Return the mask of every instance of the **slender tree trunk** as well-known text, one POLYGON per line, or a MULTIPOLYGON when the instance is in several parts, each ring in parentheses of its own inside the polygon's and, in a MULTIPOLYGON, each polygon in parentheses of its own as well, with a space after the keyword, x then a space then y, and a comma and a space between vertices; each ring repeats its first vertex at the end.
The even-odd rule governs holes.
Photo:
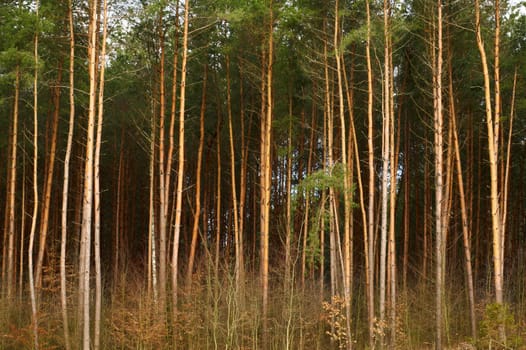
MULTIPOLYGON (((379 301, 379 319, 381 323, 385 320, 386 300, 386 283, 387 253, 388 215, 389 181, 390 165, 390 153, 391 113, 391 89, 390 44, 390 6, 390 0, 384 0, 384 62, 383 91, 383 98, 382 159, 382 176, 381 199, 381 223, 380 230, 381 234, 380 243, 380 267, 379 286, 380 290, 379 301)), ((384 345, 384 340, 382 336, 381 344, 384 345)))
POLYGON ((226 61, 227 94, 227 109, 229 124, 229 134, 230 156, 231 189, 232 195, 233 220, 234 234, 235 256, 235 270, 236 290, 239 291, 241 283, 241 268, 240 264, 242 260, 240 256, 242 243, 240 239, 239 226, 239 211, 238 204, 236 175, 234 141, 234 137, 232 116, 231 93, 230 62, 229 56, 227 54, 226 61))
POLYGON ((266 80, 265 113, 262 117, 261 128, 262 147, 261 158, 261 203, 260 212, 261 224, 260 230, 261 232, 261 267, 262 301, 263 335, 266 344, 266 339, 268 328, 268 299, 269 259, 269 246, 270 200, 272 180, 271 149, 271 131, 273 111, 272 108, 273 94, 272 84, 273 74, 273 50, 274 46, 273 41, 273 26, 274 22, 273 11, 273 1, 270 0, 269 8, 268 39, 267 47, 266 72, 265 76, 266 80))
MULTIPOLYGON (((17 166, 18 130, 19 104, 20 88, 20 81, 21 75, 20 68, 17 64, 15 75, 15 92, 13 110, 13 115, 10 150, 9 164, 7 200, 6 210, 7 222, 7 235, 8 239, 7 262, 7 279, 5 279, 7 287, 7 295, 10 299, 14 293, 13 289, 14 283, 14 258, 15 224, 16 214, 15 210, 16 178, 17 180, 16 171, 17 166)), ((4 256, 6 255, 4 250, 4 256)))
POLYGON ((207 73, 207 66, 205 66, 204 70, 201 105, 200 118, 200 134, 197 158, 196 180, 195 191, 195 211, 192 232, 189 260, 187 269, 186 282, 187 286, 190 286, 193 272, 193 268, 199 228, 199 221, 201 210, 201 176, 202 156, 204 145, 204 120, 206 109, 206 95, 207 73))
MULTIPOLYGON (((149 295, 153 295, 154 306, 158 306, 158 296, 157 265, 156 234, 157 224, 156 226, 155 203, 155 167, 156 133, 156 125, 154 109, 153 107, 152 110, 150 140, 150 156, 149 179, 149 215, 148 238, 148 290, 150 291, 149 295)), ((121 172, 121 168, 120 166, 119 175, 119 190, 122 182, 121 172)), ((120 246, 119 237, 119 232, 116 232, 116 240, 120 246)), ((115 254, 118 254, 119 248, 117 244, 115 254)), ((120 199, 118 197, 118 203, 120 203, 120 199)), ((118 211, 119 217, 121 215, 118 211)), ((117 225, 118 229, 119 231, 119 225, 117 225)))
POLYGON ((90 268, 91 246, 91 238, 93 207, 93 181, 94 145, 97 90, 96 72, 97 52, 97 1, 92 1, 90 6, 89 27, 88 56, 89 72, 89 98, 88 121, 86 144, 85 166, 84 175, 82 210, 81 239, 81 251, 83 251, 83 261, 81 261, 81 273, 80 278, 82 282, 79 292, 82 297, 82 306, 83 314, 82 321, 83 327, 82 344, 84 350, 90 350, 90 268))
MULTIPOLYGON (((332 173, 334 162, 334 125, 333 106, 331 96, 329 66, 328 37, 324 41, 323 55, 324 63, 324 143, 323 147, 325 151, 324 164, 323 170, 327 173, 332 173)), ((336 214, 334 205, 335 197, 334 189, 331 185, 328 190, 328 210, 329 232, 329 259, 331 290, 331 298, 337 295, 338 291, 338 284, 337 252, 335 226, 334 220, 336 214)), ((324 31, 328 36, 327 21, 324 18, 324 31)), ((322 201, 322 207, 323 209, 326 201, 322 201)), ((325 228, 322 225, 322 230, 325 228)))
POLYGON ((344 231, 343 258, 344 262, 343 281, 346 315, 346 329, 347 335, 346 344, 348 350, 352 349, 351 322, 351 290, 350 290, 352 274, 351 267, 352 254, 351 249, 351 202, 350 189, 351 189, 349 169, 347 165, 347 147, 345 113, 342 74, 343 74, 341 54, 339 49, 341 40, 340 38, 341 32, 339 21, 339 1, 336 0, 335 5, 334 42, 338 91, 339 107, 338 105, 341 133, 341 157, 343 169, 345 169, 343 181, 344 215, 344 231))
POLYGON ((461 213, 463 240, 463 244, 465 260, 465 267, 470 313, 472 336, 475 340, 477 336, 475 305, 473 279, 471 256, 471 246, 469 228, 469 220, 466 205, 466 198, 464 186, 463 174, 458 137, 458 133, 456 123, 456 116, 453 83, 451 57, 450 53, 449 58, 448 72, 449 76, 449 102, 450 116, 452 123, 453 142, 457 175, 457 180, 459 188, 459 197, 461 209, 461 213))
MULTIPOLYGON (((179 16, 179 2, 176 3, 175 22, 175 41, 173 51, 174 51, 173 62, 172 85, 172 91, 171 108, 168 141, 168 152, 166 161, 164 187, 165 187, 164 198, 166 204, 166 208, 168 208, 170 202, 169 197, 171 189, 171 181, 173 158, 175 129, 177 97, 177 72, 179 53, 178 55, 179 43, 179 31, 180 27, 179 16)), ((171 230, 170 225, 166 230, 169 237, 171 230)))
POLYGON ((291 89, 289 84, 288 99, 288 116, 289 120, 287 140, 287 151, 286 174, 286 207, 285 250, 285 265, 284 288, 286 292, 290 289, 292 283, 291 266, 291 245, 292 233, 294 224, 292 216, 292 196, 291 192, 292 184, 292 133, 293 107, 293 99, 291 89))
POLYGON ((59 62, 58 75, 56 85, 53 89, 53 113, 51 137, 49 154, 49 158, 47 160, 47 171, 45 177, 45 183, 43 191, 43 199, 40 226, 40 231, 39 246, 36 269, 35 276, 35 282, 38 292, 42 287, 42 278, 43 262, 46 244, 49 222, 49 217, 51 197, 56 151, 58 123, 60 108, 61 85, 62 79, 62 62, 59 62))
POLYGON ((72 0, 68 0, 69 40, 70 50, 69 61, 69 119, 66 152, 64 158, 64 166, 63 187, 62 198, 61 221, 61 242, 60 265, 61 295, 61 303, 65 345, 66 350, 71 350, 71 345, 69 334, 69 326, 67 306, 67 298, 66 255, 67 243, 68 221, 68 203, 69 181, 69 169, 73 140, 75 121, 75 104, 74 91, 75 45, 73 15, 73 7, 72 0))
POLYGON ((409 118, 405 117, 405 137, 404 160, 404 230, 403 253, 402 282, 403 288, 403 293, 407 293, 407 275, 409 259, 409 246, 410 224, 410 197, 411 177, 409 172, 411 163, 410 162, 409 148, 410 136, 409 118))
MULTIPOLYGON (((389 98, 391 122, 389 139, 390 137, 390 165, 389 222, 388 245, 388 260, 389 302, 389 320, 390 336, 389 343, 392 347, 396 342, 396 298, 397 294, 396 287, 397 283, 396 272, 396 248, 395 235, 396 207, 397 183, 398 160, 400 137, 400 118, 398 118, 398 130, 395 136, 394 105, 394 86, 393 75, 390 73, 390 89, 389 98)), ((392 72, 392 48, 390 42, 390 69, 392 72)), ((401 111, 402 102, 398 102, 399 111, 401 111)))
MULTIPOLYGON (((20 240, 19 245, 20 249, 19 258, 19 275, 18 288, 19 300, 22 300, 23 296, 24 274, 24 250, 25 242, 26 220, 26 215, 22 215, 21 219, 20 230, 20 240)), ((22 190, 21 196, 22 200, 21 207, 21 212, 24 213, 26 212, 26 202, 27 198, 26 193, 26 152, 23 153, 22 166, 23 171, 22 178, 22 190)), ((9 173, 11 170, 9 168, 9 173)))
MULTIPOLYGON (((159 228, 164 237, 164 252, 159 252, 165 262, 168 256, 167 247, 169 243, 172 225, 168 225, 173 221, 168 216, 168 209, 170 205, 169 197, 171 188, 171 180, 173 157, 176 114, 177 94, 177 76, 179 40, 179 0, 176 4, 175 19, 175 41, 173 51, 172 95, 169 131, 168 139, 168 152, 165 166, 164 151, 165 95, 164 78, 164 29, 161 25, 162 35, 162 43, 161 82, 160 86, 161 92, 161 102, 160 144, 160 148, 163 152, 159 154, 160 179, 159 198, 163 201, 160 209, 161 215, 159 222, 159 228)), ((166 296, 165 292, 166 288, 166 280, 161 282, 162 294, 161 296, 163 308, 165 302, 166 296)), ((166 272, 166 266, 164 266, 165 274, 166 272)))
POLYGON ((179 117, 179 153, 178 162, 177 181, 175 214, 174 235, 172 255, 172 300, 173 320, 177 319, 178 281, 177 275, 178 269, 178 261, 179 241, 181 229, 182 200, 183 194, 184 167, 185 155, 184 141, 185 137, 185 110, 186 76, 188 49, 188 34, 189 28, 188 24, 189 16, 189 0, 185 0, 185 7, 184 18, 183 41, 182 54, 181 71, 179 117))
MULTIPOLYGON (((302 258, 302 272, 301 283, 303 288, 305 286, 306 266, 306 259, 307 245, 309 233, 310 225, 309 227, 310 211, 310 191, 305 191, 305 211, 303 223, 303 235, 302 258)), ((311 129, 309 145, 309 152, 308 156, 306 174, 310 175, 312 168, 313 152, 314 154, 315 142, 316 118, 316 110, 314 105, 312 109, 311 124, 311 129)))
POLYGON ((166 195, 165 158, 165 110, 166 106, 165 99, 165 84, 164 80, 165 70, 165 49, 164 40, 165 34, 163 24, 164 9, 161 9, 159 16, 160 63, 159 74, 159 143, 158 147, 159 189, 158 193, 159 201, 159 303, 163 315, 166 311, 167 266, 167 230, 166 228, 168 220, 168 199, 166 195))
POLYGON ((437 0, 437 18, 436 23, 437 27, 436 32, 437 36, 432 45, 433 65, 433 89, 434 111, 434 136, 435 170, 435 203, 436 259, 436 349, 442 349, 443 345, 443 312, 444 304, 443 300, 445 287, 444 284, 445 250, 445 243, 444 226, 445 216, 444 209, 443 160, 443 122, 442 99, 442 7, 441 0, 437 0))
POLYGON ((222 224, 221 207, 221 184, 222 180, 221 159, 221 140, 220 136, 221 126, 221 115, 222 114, 218 113, 218 119, 216 131, 216 138, 217 160, 217 181, 216 186, 217 190, 216 203, 216 224, 215 229, 216 233, 215 242, 215 277, 218 279, 219 275, 220 245, 221 245, 221 228, 222 224))
POLYGON ((100 151, 102 140, 102 131, 104 100, 105 68, 106 54, 107 21, 108 17, 107 0, 103 0, 103 5, 102 14, 104 18, 103 22, 102 37, 100 71, 99 77, 98 104, 98 110, 96 136, 94 162, 94 217, 94 249, 95 271, 95 302, 94 349, 98 350, 100 346, 101 310, 102 306, 102 287, 100 247, 100 231, 101 227, 100 210, 100 151))
MULTIPOLYGON (((499 86, 498 60, 499 52, 499 42, 498 23, 495 35, 495 55, 496 59, 495 66, 495 99, 495 116, 493 115, 491 101, 491 90, 487 59, 481 32, 480 13, 479 1, 475 0, 475 4, 476 36, 477 44, 481 58, 484 81, 485 103, 486 119, 488 134, 488 146, 490 173, 490 195, 492 226, 492 234, 494 277, 495 295, 496 303, 502 305, 504 301, 503 294, 503 257, 501 256, 502 248, 502 236, 501 232, 502 224, 501 209, 499 201, 498 157, 499 152, 498 135, 499 115, 500 107, 496 107, 500 105, 499 86)), ((500 327, 499 331, 500 341, 505 342, 505 335, 503 327, 500 327)), ((495 0, 496 18, 500 17, 498 9, 499 5, 499 1, 495 0)))
MULTIPOLYGON (((361 167, 358 156, 358 144, 354 127, 354 102, 353 87, 349 85, 346 69, 345 56, 341 55, 342 68, 342 72, 345 89, 344 95, 347 99, 347 105, 349 117, 349 124, 348 137, 346 141, 347 147, 347 163, 346 172, 348 172, 348 177, 347 182, 349 195, 349 242, 350 262, 349 297, 352 302, 354 286, 352 275, 353 277, 354 260, 352 256, 354 249, 354 225, 353 210, 352 206, 354 201, 353 187, 354 179, 354 159, 358 157, 357 166, 357 178, 362 217, 363 221, 363 226, 366 230, 367 226, 361 175, 361 167)), ((354 83, 354 61, 351 57, 350 81, 354 83)), ((368 260, 366 264, 368 267, 368 260)))
POLYGON ((502 182, 503 189, 502 190, 502 236, 501 255, 504 260, 505 252, 505 247, 506 227, 507 220, 509 187, 509 183, 511 155, 511 149, 513 134, 513 125, 515 110, 515 100, 517 80, 517 67, 515 67, 512 92, 512 96, 510 104, 510 117, 508 135, 506 154, 506 161, 504 178, 502 182))
MULTIPOLYGON (((245 113, 243 83, 243 72, 241 63, 240 62, 239 67, 240 74, 239 78, 240 90, 240 114, 241 136, 241 154, 242 152, 241 161, 240 186, 239 209, 239 260, 239 268, 240 286, 243 288, 245 278, 244 237, 245 215, 245 207, 247 192, 247 173, 249 149, 249 142, 246 141, 245 130, 245 113)), ((251 122, 249 120, 249 136, 250 134, 250 126, 251 122)), ((244 292, 242 290, 241 295, 243 296, 244 292)))
MULTIPOLYGON (((352 92, 347 85, 347 80, 346 82, 346 86, 348 98, 347 97, 350 120, 350 138, 349 142, 353 145, 352 149, 354 152, 354 160, 356 163, 356 169, 359 198, 359 202, 363 224, 363 241, 365 252, 364 256, 366 287, 365 285, 367 305, 368 309, 370 301, 369 288, 372 287, 372 277, 369 272, 371 263, 369 255, 367 250, 369 249, 368 220, 365 202, 365 195, 363 186, 361 166, 359 154, 358 141, 354 121, 354 114, 352 110, 352 92)), ((370 341, 372 347, 373 341, 371 338, 370 341)), ((352 294, 352 287, 351 292, 352 294)), ((374 319, 374 312, 373 317, 374 319)))
POLYGON ((373 104, 374 103, 373 92, 373 83, 371 59, 370 49, 371 45, 371 25, 369 0, 366 0, 367 28, 366 57, 367 66, 368 96, 367 110, 368 120, 368 132, 367 136, 368 148, 369 188, 368 199, 368 218, 367 226, 368 235, 367 240, 366 253, 369 263, 369 268, 366 272, 369 282, 367 290, 367 298, 369 341, 369 346, 374 347, 374 285, 374 235, 375 209, 374 205, 375 201, 375 180, 376 176, 374 162, 374 135, 373 104))
MULTIPOLYGON (((33 145, 34 149, 33 160, 33 208, 30 238, 28 250, 28 269, 30 294, 32 317, 33 343, 35 349, 39 349, 38 326, 38 320, 37 316, 38 308, 38 302, 35 293, 35 287, 33 263, 33 249, 36 230, 39 204, 38 183, 38 77, 39 55, 38 47, 39 41, 39 34, 37 30, 34 39, 34 64, 33 97, 34 97, 33 104, 34 113, 33 118, 33 145)), ((39 10, 40 4, 38 0, 36 2, 36 17, 39 21, 39 10)), ((9 261, 13 261, 11 258, 9 261)))

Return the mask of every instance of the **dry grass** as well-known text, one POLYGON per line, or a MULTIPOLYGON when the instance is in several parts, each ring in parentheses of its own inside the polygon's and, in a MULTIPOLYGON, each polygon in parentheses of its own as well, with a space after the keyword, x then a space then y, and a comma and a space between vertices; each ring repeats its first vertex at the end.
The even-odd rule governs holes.
MULTIPOLYGON (((103 304, 101 349, 172 349, 175 343, 181 349, 262 349, 263 336, 268 349, 284 350, 293 349, 336 349, 345 347, 346 337, 344 305, 340 299, 319 300, 319 282, 309 280, 303 290, 296 284, 285 284, 275 278, 271 286, 269 324, 269 333, 262 335, 261 291, 257 275, 247 274, 245 284, 238 290, 235 283, 234 274, 225 269, 218 278, 205 267, 194 275, 192 286, 183 286, 180 291, 177 319, 171 320, 171 304, 164 313, 148 293, 142 274, 127 274, 112 288, 107 288, 103 304)), ((433 349, 434 323, 434 293, 430 285, 420 285, 404 293, 400 292, 397 304, 396 341, 392 349, 433 349)), ((0 300, 0 349, 32 349, 30 307, 28 299, 8 301, 4 298, 0 300)), ((64 348, 60 302, 56 288, 56 276, 47 278, 39 310, 39 335, 43 350, 64 348)), ((475 350, 470 339, 468 306, 463 290, 449 290, 446 294, 446 340, 451 350, 475 350)), ((357 284, 353 305, 352 331, 356 349, 366 349, 367 328, 361 291, 362 286, 357 284)), ((72 344, 80 344, 77 319, 75 283, 70 279, 68 298, 72 344)), ((519 335, 525 337, 526 316, 514 311, 525 309, 523 297, 510 310, 514 313, 519 335)), ((489 297, 479 300, 478 317, 482 320, 485 305, 492 301, 489 297)), ((384 334, 389 336, 388 324, 376 323, 377 336, 384 334)), ((52 276, 52 272, 48 271, 47 276, 52 276)))

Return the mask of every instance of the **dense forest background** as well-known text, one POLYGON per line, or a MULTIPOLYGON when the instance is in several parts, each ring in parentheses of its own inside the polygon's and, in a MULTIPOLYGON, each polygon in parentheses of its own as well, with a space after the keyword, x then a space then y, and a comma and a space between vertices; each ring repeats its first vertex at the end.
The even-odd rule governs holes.
POLYGON ((164 349, 350 349, 377 348, 396 349, 518 349, 526 345, 526 5, 504 0, 330 0, 171 1, 159 0, 43 0, 3 0, 0 8, 0 221, 3 232, 1 246, 0 348, 7 349, 164 349))

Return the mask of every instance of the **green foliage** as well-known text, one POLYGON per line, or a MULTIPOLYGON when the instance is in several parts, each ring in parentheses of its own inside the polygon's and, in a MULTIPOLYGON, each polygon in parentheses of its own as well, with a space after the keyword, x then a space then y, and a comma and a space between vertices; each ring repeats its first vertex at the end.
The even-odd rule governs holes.
MULTIPOLYGON (((308 232, 306 252, 305 253, 307 261, 309 265, 313 266, 319 263, 321 259, 320 236, 319 237, 320 226, 320 222, 323 217, 325 225, 326 227, 328 223, 328 211, 322 206, 319 211, 319 215, 315 215, 313 219, 308 232)), ((326 229, 327 227, 322 228, 326 229)))
MULTIPOLYGON (((298 190, 297 195, 301 195, 307 193, 312 193, 314 197, 319 199, 318 203, 314 205, 314 214, 311 219, 309 232, 307 238, 307 248, 306 255, 309 263, 314 264, 319 262, 321 253, 320 244, 319 233, 321 229, 325 230, 328 229, 329 219, 329 211, 326 206, 326 201, 322 200, 319 193, 332 189, 341 195, 345 191, 344 186, 344 179, 346 175, 346 169, 342 163, 336 163, 332 167, 325 170, 322 169, 314 172, 302 180, 298 186, 298 190), (322 221, 325 227, 320 228, 322 221)), ((352 194, 353 187, 347 190, 352 194)), ((355 204, 351 202, 351 208, 355 204)))
POLYGON ((339 163, 335 163, 332 167, 325 170, 319 170, 313 173, 308 176, 301 182, 299 186, 300 190, 307 191, 323 191, 332 188, 339 191, 343 191, 344 187, 344 178, 346 170, 344 168, 343 164, 339 163))
POLYGON ((477 347, 481 349, 518 349, 522 344, 522 340, 520 334, 520 330, 513 314, 510 310, 507 304, 490 303, 486 307, 484 315, 480 325, 480 334, 477 343, 477 347), (506 335, 505 343, 501 344, 499 332, 503 328, 506 335))

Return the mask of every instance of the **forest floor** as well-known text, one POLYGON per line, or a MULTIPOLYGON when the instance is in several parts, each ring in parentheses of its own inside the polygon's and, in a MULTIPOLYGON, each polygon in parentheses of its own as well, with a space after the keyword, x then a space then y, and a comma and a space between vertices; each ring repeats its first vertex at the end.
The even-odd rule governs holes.
MULTIPOLYGON (((205 274, 195 276, 191 286, 181 290, 177 318, 173 319, 170 305, 164 314, 159 311, 158 302, 143 283, 141 276, 123 276, 122 282, 107 288, 103 302, 101 349, 172 349, 175 343, 181 349, 336 349, 345 347, 347 337, 342 325, 345 321, 344 305, 337 298, 329 299, 326 289, 321 302, 319 282, 306 283, 303 289, 299 284, 285 288, 282 283, 274 283, 270 301, 269 330, 263 335, 260 305, 261 292, 255 277, 244 284, 242 290, 236 290, 233 276, 226 274, 218 280, 205 274)), ((449 290, 446 297, 445 343, 448 349, 526 349, 526 305, 524 297, 501 311, 492 301, 490 295, 478 297, 477 308, 478 333, 476 341, 471 335, 468 307, 465 292, 461 290, 449 290), (506 347, 497 343, 499 324, 505 325, 507 339, 506 347)), ((434 349, 434 296, 430 287, 421 285, 400 293, 397 301, 395 340, 390 349, 434 349)), ((0 349, 33 349, 30 301, 22 296, 9 301, 2 299, 0 314, 0 349)), ((48 282, 48 287, 42 291, 38 315, 39 338, 42 349, 64 349, 64 334, 58 284, 48 282)), ((353 302, 352 338, 356 349, 367 349, 368 334, 365 316, 365 303, 362 286, 354 286, 353 302)), ((80 326, 74 286, 70 285, 68 304, 71 344, 80 344, 80 326)), ((378 322, 375 328, 375 336, 379 339, 384 333, 388 340, 391 333, 378 322)))

